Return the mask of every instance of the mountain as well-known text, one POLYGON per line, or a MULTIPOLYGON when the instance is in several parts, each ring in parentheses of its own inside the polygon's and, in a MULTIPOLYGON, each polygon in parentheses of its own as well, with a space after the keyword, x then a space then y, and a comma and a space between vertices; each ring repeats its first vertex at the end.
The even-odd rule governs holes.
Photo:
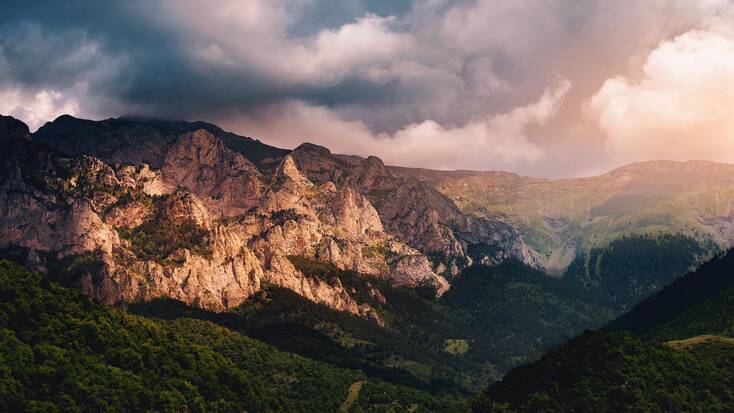
POLYGON ((354 187, 367 197, 378 212, 387 232, 431 257, 437 273, 451 277, 475 261, 496 262, 513 255, 552 274, 563 274, 574 261, 583 261, 592 249, 604 248, 612 241, 630 235, 681 234, 704 246, 708 255, 730 245, 733 237, 731 207, 734 196, 734 166, 709 162, 649 162, 630 165, 596 177, 553 180, 530 178, 502 172, 440 171, 385 166, 379 158, 332 154, 327 148, 305 143, 291 151, 268 146, 254 139, 233 134, 207 123, 121 118, 95 122, 63 116, 45 125, 34 134, 34 139, 67 154, 89 154, 108 162, 145 163, 154 169, 162 167, 164 148, 172 144, 179 134, 200 129, 208 131, 229 149, 246 157, 265 175, 271 174, 286 154, 290 154, 300 171, 313 183, 322 184, 327 182, 354 187))
POLYGON ((442 292, 447 285, 444 279, 432 272, 427 258, 384 232, 376 211, 360 194, 347 187, 313 184, 299 173, 290 157, 285 157, 270 177, 264 177, 250 161, 225 147, 205 130, 183 133, 161 156, 161 169, 154 170, 145 165, 107 164, 86 154, 71 158, 54 152, 37 143, 25 140, 9 141, 1 160, 3 164, 0 223, 5 245, 28 250, 30 260, 41 266, 64 259, 74 265, 74 259, 95 262, 97 271, 81 270, 75 282, 92 297, 110 303, 166 296, 209 309, 222 310, 236 306, 267 282, 289 288, 308 298, 355 314, 370 315, 372 310, 353 299, 342 287, 300 275, 287 258, 291 255, 315 257, 374 276, 389 277, 398 285, 430 285, 442 292))
POLYGON ((307 142, 292 150, 276 148, 206 123, 127 118, 91 121, 62 116, 31 135, 23 123, 7 117, 0 124, 4 149, 0 161, 0 255, 45 275, 46 280, 79 290, 96 301, 149 318, 172 321, 188 317, 202 320, 336 368, 361 371, 365 378, 419 392, 464 400, 517 366, 530 362, 588 328, 600 327, 669 284, 727 245, 726 228, 731 201, 724 189, 730 172, 725 165, 694 163, 663 163, 662 171, 642 163, 600 177, 571 180, 540 180, 501 173, 431 171, 387 166, 378 158, 334 154, 327 149, 307 142), (717 210, 702 206, 706 189, 716 192, 717 210), (625 195, 655 198, 625 209, 625 195), (543 230, 554 241, 547 250, 537 238, 543 230), (716 184, 703 185, 709 172, 716 184), (561 250, 564 260, 548 259, 561 250), (572 208, 585 201, 585 209, 572 208))
POLYGON ((599 411, 629 411, 730 412, 734 403, 734 286, 734 251, 713 259, 636 306, 629 312, 598 332, 588 331, 555 350, 550 351, 537 362, 514 369, 500 381, 489 387, 475 407, 476 412, 599 411))
MULTIPOLYGON (((226 132, 215 126, 204 122, 184 122, 123 118, 106 120, 97 122, 62 116, 38 129, 33 139, 70 156, 87 154, 109 163, 146 164, 152 169, 172 170, 173 182, 180 185, 182 176, 176 176, 175 170, 187 173, 185 165, 172 166, 165 158, 170 147, 176 144, 181 134, 201 130, 208 132, 229 151, 241 154, 266 177, 272 174, 287 155, 293 159, 301 173, 316 185, 331 183, 340 186, 349 186, 368 198, 378 212, 387 232, 408 245, 430 255, 437 273, 452 276, 468 265, 468 245, 483 243, 493 246, 496 252, 484 259, 496 262, 509 255, 529 258, 518 236, 512 227, 500 221, 473 218, 461 213, 452 201, 429 186, 410 178, 402 178, 395 175, 376 157, 361 158, 356 156, 334 155, 326 148, 311 144, 303 144, 291 152, 263 144, 256 140, 226 132)), ((246 195, 255 202, 260 188, 256 182, 249 182, 246 195)), ((211 188, 222 183, 204 181, 198 186, 211 188)), ((217 215, 230 215, 244 211, 223 211, 217 207, 217 215)), ((223 197, 224 188, 218 193, 206 195, 223 197)), ((189 158, 182 154, 181 160, 185 163, 189 158)), ((251 207, 252 201, 241 207, 251 207)))
POLYGON ((576 260, 586 260, 591 250, 605 247, 614 240, 631 235, 681 234, 693 239, 710 251, 730 246, 734 237, 732 226, 734 191, 734 165, 700 161, 682 162, 659 161, 633 164, 596 177, 565 179, 541 179, 524 177, 509 173, 461 171, 449 172, 402 168, 392 168, 398 175, 413 177, 428 184, 456 202, 457 206, 466 214, 508 222, 521 234, 523 241, 540 264, 549 272, 561 274, 576 260))

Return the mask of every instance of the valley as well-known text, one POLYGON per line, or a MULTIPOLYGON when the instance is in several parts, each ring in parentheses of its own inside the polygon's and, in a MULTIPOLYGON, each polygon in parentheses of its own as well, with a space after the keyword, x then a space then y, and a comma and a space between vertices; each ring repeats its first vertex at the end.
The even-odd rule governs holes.
POLYGON ((734 316, 734 276, 734 252, 730 251, 713 259, 634 307, 631 311, 596 332, 586 332, 544 355, 539 361, 513 370, 499 382, 489 388, 475 410, 481 412, 592 411, 609 412, 644 406, 648 411, 690 411, 729 412, 734 404, 734 378, 731 373, 734 360, 734 316))

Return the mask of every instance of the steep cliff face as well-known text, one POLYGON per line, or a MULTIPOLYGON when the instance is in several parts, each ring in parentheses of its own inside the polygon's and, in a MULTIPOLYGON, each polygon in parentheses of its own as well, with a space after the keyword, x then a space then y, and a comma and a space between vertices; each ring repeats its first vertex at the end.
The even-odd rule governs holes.
POLYGON ((271 147, 253 139, 226 132, 213 125, 202 122, 178 122, 120 118, 94 122, 63 116, 43 127, 34 135, 34 139, 70 155, 89 154, 109 163, 149 164, 152 169, 161 170, 172 185, 182 186, 196 193, 216 218, 229 217, 244 213, 260 200, 285 156, 289 154, 305 177, 317 186, 332 183, 339 187, 349 187, 366 197, 378 213, 385 231, 411 247, 430 257, 434 270, 447 275, 454 275, 474 261, 497 262, 509 256, 518 257, 534 265, 537 257, 531 254, 513 227, 490 217, 469 216, 458 208, 453 200, 437 191, 433 186, 411 176, 398 173, 399 169, 386 167, 379 158, 335 155, 326 148, 306 143, 291 151, 271 147), (230 159, 222 159, 222 149, 226 149, 230 159), (221 164, 213 165, 215 159, 221 159, 221 164))
POLYGON ((263 190, 262 176, 256 166, 243 156, 226 148, 221 140, 216 139, 212 133, 202 130, 182 134, 166 151, 161 169, 164 180, 175 186, 186 188, 200 197, 210 211, 217 217, 238 215, 257 205, 263 190))
POLYGON ((333 155, 328 149, 308 143, 301 145, 290 154, 309 179, 318 182, 330 181, 355 188, 367 197, 377 210, 386 231, 412 247, 432 256, 436 271, 454 276, 463 268, 471 264, 474 259, 486 262, 497 262, 511 256, 518 257, 533 264, 533 257, 524 245, 520 237, 513 227, 502 222, 486 218, 475 218, 462 213, 454 202, 427 184, 409 176, 402 176, 391 171, 380 159, 373 156, 363 158, 355 156, 333 155), (476 245, 485 246, 478 249, 471 247, 476 245))
MULTIPOLYGON (((292 157, 284 156, 271 175, 263 175, 254 164, 203 129, 180 134, 161 152, 157 169, 144 164, 109 164, 88 155, 63 156, 40 144, 24 139, 8 139, 9 150, 3 153, 0 180, 0 231, 4 234, 0 247, 19 247, 29 251, 29 265, 42 269, 70 259, 77 285, 94 298, 111 303, 168 297, 215 311, 236 307, 266 283, 288 288, 309 299, 343 311, 379 320, 371 306, 357 301, 338 281, 307 277, 294 266, 289 257, 300 256, 330 262, 337 267, 391 280, 392 284, 411 287, 431 284, 440 294, 449 287, 445 280, 433 272, 426 256, 384 232, 381 218, 367 197, 351 186, 328 181, 316 185, 300 172, 292 157), (94 272, 85 268, 84 262, 96 264, 94 272)), ((153 157, 125 149, 136 161, 153 157)), ((125 153, 115 152, 111 157, 119 160, 125 153)))

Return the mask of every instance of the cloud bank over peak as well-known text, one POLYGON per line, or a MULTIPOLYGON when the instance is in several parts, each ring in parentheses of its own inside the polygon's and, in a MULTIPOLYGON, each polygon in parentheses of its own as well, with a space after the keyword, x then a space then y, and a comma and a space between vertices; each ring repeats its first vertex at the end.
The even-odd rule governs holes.
POLYGON ((388 164, 404 166, 423 167, 427 165, 441 169, 482 169, 488 158, 504 169, 523 163, 532 163, 545 155, 542 146, 528 135, 528 128, 545 125, 557 112, 571 86, 567 79, 559 79, 535 101, 509 111, 475 119, 454 127, 446 127, 430 119, 407 125, 392 134, 385 133, 375 134, 361 121, 344 121, 331 111, 297 102, 293 102, 268 108, 251 117, 236 119, 229 128, 254 131, 257 136, 269 136, 289 147, 294 147, 305 141, 316 142, 329 148, 334 152, 363 155, 378 155, 388 164))
POLYGON ((0 113, 12 116, 19 119, 23 119, 30 129, 34 131, 48 121, 56 118, 64 114, 76 115, 79 110, 79 103, 73 98, 64 97, 59 91, 43 89, 34 94, 21 89, 6 89, 0 91, 0 113))

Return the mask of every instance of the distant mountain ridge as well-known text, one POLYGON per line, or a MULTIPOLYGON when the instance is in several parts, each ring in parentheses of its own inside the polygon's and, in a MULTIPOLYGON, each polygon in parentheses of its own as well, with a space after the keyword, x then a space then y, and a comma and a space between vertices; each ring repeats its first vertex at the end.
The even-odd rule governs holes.
POLYGON ((629 234, 682 234, 693 238, 705 245, 710 252, 728 248, 734 239, 734 166, 705 161, 678 162, 666 161, 654 161, 629 165, 596 177, 563 179, 548 179, 530 178, 503 172, 475 172, 467 171, 445 172, 399 168, 399 172, 426 182, 454 201, 464 213, 475 216, 486 217, 509 223, 521 234, 523 241, 541 266, 550 272, 561 274, 576 259, 581 259, 593 248, 604 247, 614 240, 629 234))

